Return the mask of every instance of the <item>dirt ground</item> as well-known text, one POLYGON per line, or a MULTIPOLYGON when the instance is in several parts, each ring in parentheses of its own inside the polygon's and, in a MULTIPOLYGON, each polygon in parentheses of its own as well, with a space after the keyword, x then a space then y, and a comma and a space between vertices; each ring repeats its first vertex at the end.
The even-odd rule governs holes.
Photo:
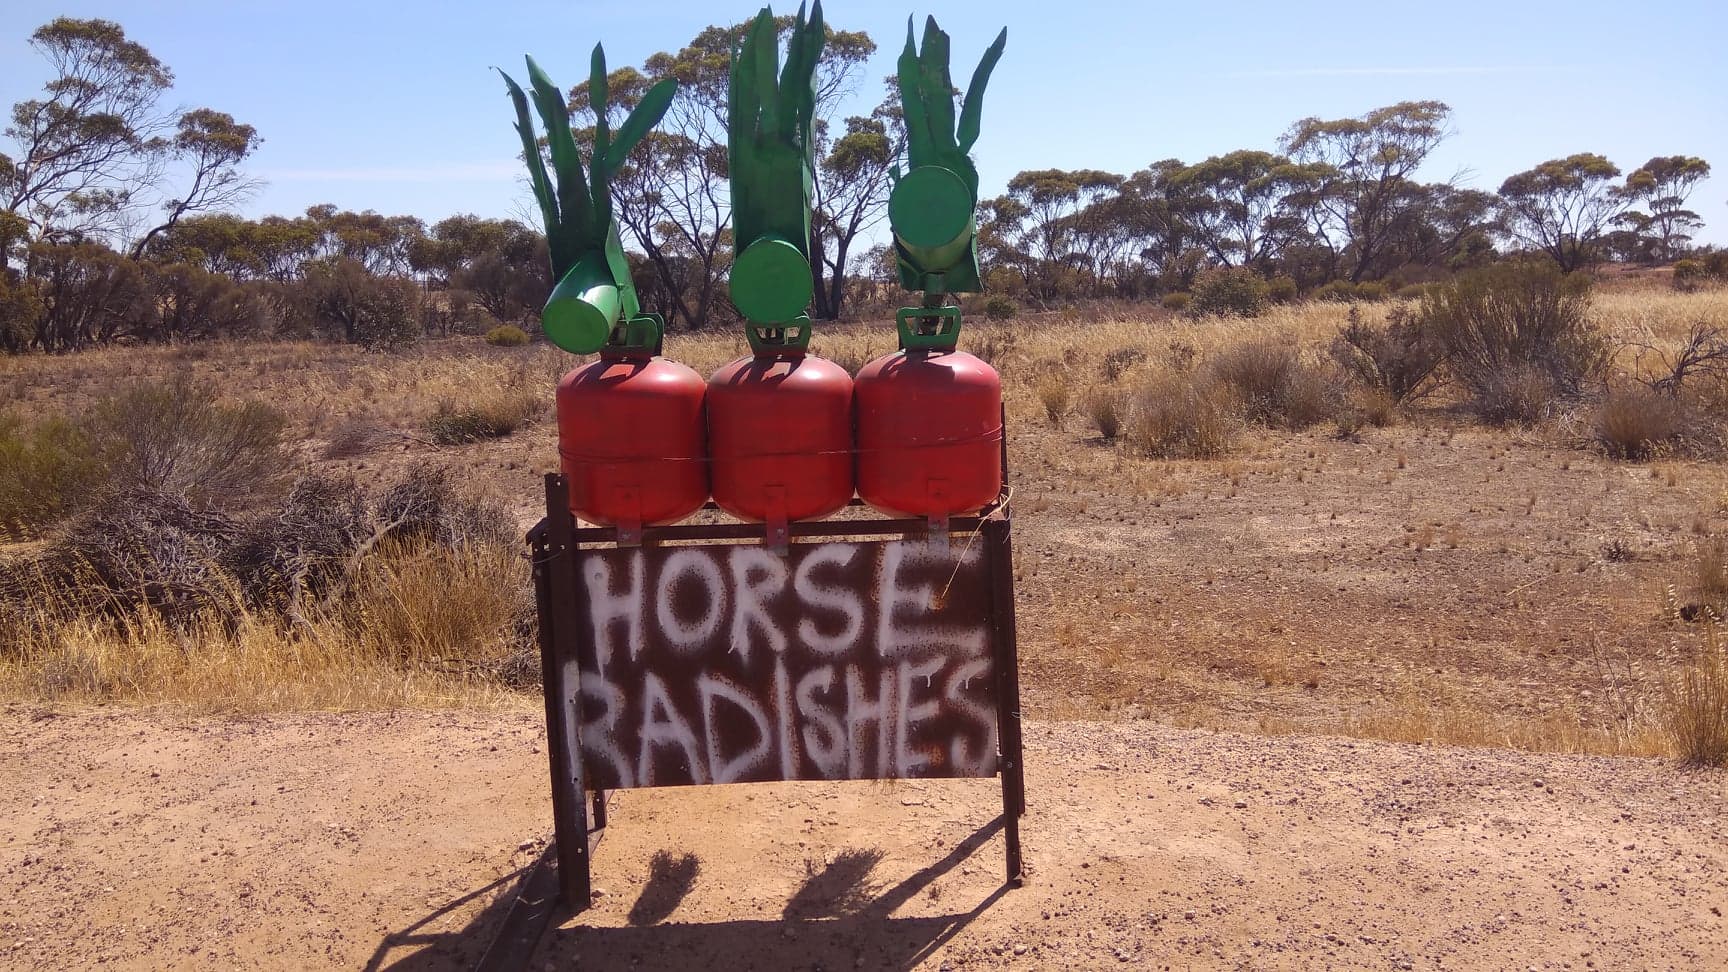
MULTIPOLYGON (((988 781, 721 787, 623 792, 595 857, 596 906, 548 935, 535 969, 1207 968, 1384 968, 1699 969, 1728 965, 1728 789, 1721 774, 1689 774, 1652 760, 1538 755, 1320 738, 1271 739, 1132 723, 1031 725, 1025 888, 1003 889, 998 790, 988 781)), ((488 945, 519 870, 539 854, 549 826, 546 769, 535 715, 303 715, 194 721, 149 711, 59 713, 14 706, 0 716, 0 968, 466 969, 488 945)))

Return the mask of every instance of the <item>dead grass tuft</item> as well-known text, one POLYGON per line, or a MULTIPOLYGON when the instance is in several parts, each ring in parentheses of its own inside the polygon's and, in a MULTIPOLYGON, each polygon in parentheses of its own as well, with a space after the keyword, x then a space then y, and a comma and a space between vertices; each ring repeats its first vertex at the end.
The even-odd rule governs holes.
POLYGON ((1337 384, 1322 368, 1303 362, 1299 349, 1269 340, 1259 340, 1227 349, 1211 362, 1209 370, 1234 392, 1244 405, 1249 420, 1269 426, 1297 429, 1306 428, 1335 415, 1340 407, 1335 391, 1337 384))
POLYGON ((1721 767, 1728 764, 1728 654, 1712 622, 1705 644, 1695 659, 1683 668, 1669 683, 1665 697, 1664 723, 1677 756, 1688 765, 1703 767, 1721 767))
POLYGON ((1053 427, 1060 428, 1071 404, 1071 386, 1069 380, 1065 374, 1058 372, 1047 375, 1040 380, 1037 387, 1037 394, 1047 417, 1053 427))
POLYGON ((1640 461, 1673 452, 1685 435, 1689 422, 1687 407, 1675 397, 1640 387, 1611 390, 1598 408, 1595 423, 1595 439, 1610 457, 1623 460, 1640 461))
POLYGON ((1102 387, 1093 389, 1085 396, 1084 405, 1088 419, 1104 441, 1114 441, 1119 437, 1122 427, 1124 414, 1127 410, 1126 395, 1115 389, 1102 387))
POLYGON ((1223 381, 1203 376, 1161 371, 1153 375, 1136 391, 1128 425, 1128 439, 1137 450, 1146 455, 1164 458, 1214 458, 1230 453, 1241 428, 1240 405, 1234 393, 1223 381))

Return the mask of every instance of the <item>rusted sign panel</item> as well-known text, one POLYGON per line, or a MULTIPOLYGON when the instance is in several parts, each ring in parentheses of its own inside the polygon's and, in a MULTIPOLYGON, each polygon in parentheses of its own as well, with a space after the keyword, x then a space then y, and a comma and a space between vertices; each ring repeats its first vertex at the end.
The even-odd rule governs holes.
POLYGON ((580 550, 576 566, 592 658, 581 659, 581 746, 588 790, 755 781, 990 776, 997 772, 997 706, 984 545, 898 541, 797 544, 782 555, 752 544, 580 550))

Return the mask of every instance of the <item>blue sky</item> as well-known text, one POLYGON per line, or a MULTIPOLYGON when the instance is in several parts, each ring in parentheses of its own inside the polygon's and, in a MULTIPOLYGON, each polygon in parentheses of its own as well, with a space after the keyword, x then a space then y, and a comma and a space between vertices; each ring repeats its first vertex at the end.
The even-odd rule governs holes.
MULTIPOLYGON (((1029 168, 1098 168, 1127 173, 1169 156, 1191 161, 1238 148, 1270 148, 1290 123, 1305 116, 1342 117, 1406 99, 1439 99, 1453 106, 1456 133, 1432 158, 1423 175, 1493 190, 1506 175, 1547 159, 1580 151, 1601 152, 1628 171, 1655 154, 1704 156, 1719 172, 1692 200, 1709 224, 1701 239, 1728 244, 1728 3, 1692 0, 1650 5, 1592 2, 1300 3, 1145 3, 941 0, 927 7, 835 0, 824 8, 831 25, 868 31, 881 46, 858 108, 874 100, 901 41, 907 13, 934 14, 955 40, 955 74, 963 79, 1000 26, 1009 27, 1009 47, 989 89, 978 156, 985 195, 999 193, 1012 173, 1029 168)), ((613 67, 681 46, 710 22, 744 20, 754 7, 689 0, 376 4, 358 0, 196 0, 10 0, 0 7, 0 102, 34 96, 47 70, 26 45, 29 31, 58 15, 115 19, 177 72, 176 103, 218 108, 256 126, 266 141, 250 169, 270 182, 247 211, 296 213, 317 202, 436 219, 460 211, 501 217, 524 209, 509 105, 490 65, 515 68, 530 51, 562 85, 580 79, 593 41, 604 40, 613 67)))

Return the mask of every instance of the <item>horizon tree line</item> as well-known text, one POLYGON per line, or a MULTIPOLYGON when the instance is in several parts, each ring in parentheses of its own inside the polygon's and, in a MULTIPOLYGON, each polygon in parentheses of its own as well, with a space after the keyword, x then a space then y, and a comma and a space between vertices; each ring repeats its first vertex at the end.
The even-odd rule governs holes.
MULTIPOLYGON (((157 340, 258 330, 359 335, 530 321, 549 284, 541 232, 518 220, 460 214, 437 222, 315 205, 299 216, 240 217, 233 211, 261 185, 242 169, 262 141, 257 130, 216 109, 163 110, 173 72, 114 22, 61 17, 34 31, 29 42, 51 69, 40 96, 15 103, 0 146, 0 349, 68 350, 120 339, 157 340), (397 285, 409 280, 456 296, 433 301, 397 285), (382 314, 418 319, 367 326, 382 314)), ((1342 119, 1299 119, 1268 149, 1239 149, 1191 163, 1165 158, 1133 173, 1050 169, 1023 170, 979 207, 979 243, 990 290, 1042 303, 1097 297, 1145 299, 1185 290, 1209 267, 1241 267, 1302 293, 1380 283, 1394 289, 1523 253, 1544 256, 1568 273, 1608 260, 1660 265, 1691 255, 1704 219, 1688 206, 1710 163, 1689 155, 1655 156, 1628 173, 1595 152, 1549 160, 1505 179, 1495 193, 1419 177, 1423 165, 1452 132, 1448 105, 1412 100, 1342 119)), ((676 326, 699 328, 737 319, 723 286, 732 252, 724 138, 728 59, 744 25, 706 28, 683 47, 610 73, 611 110, 626 113, 655 81, 672 76, 681 83, 672 108, 613 181, 618 216, 644 297, 676 326)), ((884 217, 892 170, 904 155, 905 133, 892 83, 868 114, 838 117, 859 91, 876 44, 866 33, 831 29, 817 80, 817 162, 812 231, 814 318, 832 319, 891 280, 892 253, 867 235, 884 217)), ((568 93, 574 119, 594 124, 585 81, 568 93)))

